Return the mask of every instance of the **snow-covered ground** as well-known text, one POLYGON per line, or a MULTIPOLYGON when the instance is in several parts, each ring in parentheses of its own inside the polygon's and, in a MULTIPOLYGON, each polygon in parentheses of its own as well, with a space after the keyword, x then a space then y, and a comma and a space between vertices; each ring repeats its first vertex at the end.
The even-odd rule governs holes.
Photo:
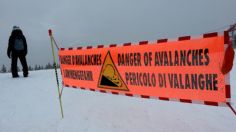
MULTIPOLYGON (((63 94, 64 119, 61 119, 60 110, 57 92, 57 88, 53 70, 46 70, 42 71, 36 71, 30 72, 30 77, 26 78, 21 77, 17 79, 12 79, 10 74, 0 74, 0 132, 236 132, 236 117, 230 109, 226 107, 219 107, 194 104, 189 104, 167 101, 162 101, 150 99, 146 99, 107 94, 70 88, 65 88, 63 94)), ((233 107, 236 108, 236 83, 234 80, 236 77, 236 65, 231 73, 231 92, 233 107)))

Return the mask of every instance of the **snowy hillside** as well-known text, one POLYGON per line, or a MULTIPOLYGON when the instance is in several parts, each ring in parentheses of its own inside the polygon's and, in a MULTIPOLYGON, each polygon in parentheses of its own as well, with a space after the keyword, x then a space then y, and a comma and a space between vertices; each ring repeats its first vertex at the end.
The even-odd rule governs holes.
MULTIPOLYGON (((47 70, 43 71, 38 71, 30 72, 30 78, 25 78, 21 77, 17 79, 12 79, 10 74, 0 74, 0 132, 235 132, 236 128, 236 117, 228 107, 218 107, 193 104, 189 104, 174 102, 169 102, 150 99, 146 99, 116 95, 107 94, 76 89, 69 88, 65 88, 63 94, 64 119, 61 119, 59 104, 58 100, 56 83, 53 70, 47 70)), ((236 108, 236 83, 234 80, 236 77, 236 68, 235 66, 231 74, 231 88, 233 107, 236 108)))

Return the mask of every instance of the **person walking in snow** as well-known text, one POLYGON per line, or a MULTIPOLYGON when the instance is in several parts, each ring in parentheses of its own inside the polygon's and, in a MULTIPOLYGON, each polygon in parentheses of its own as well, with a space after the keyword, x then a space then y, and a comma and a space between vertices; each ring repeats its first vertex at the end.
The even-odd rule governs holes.
POLYGON ((17 67, 17 63, 18 57, 22 65, 23 69, 23 75, 24 77, 28 77, 28 67, 26 59, 27 51, 27 43, 24 35, 23 34, 22 30, 17 26, 13 26, 13 31, 12 29, 11 35, 9 39, 7 52, 7 56, 11 59, 11 67, 12 77, 15 78, 19 77, 17 67))

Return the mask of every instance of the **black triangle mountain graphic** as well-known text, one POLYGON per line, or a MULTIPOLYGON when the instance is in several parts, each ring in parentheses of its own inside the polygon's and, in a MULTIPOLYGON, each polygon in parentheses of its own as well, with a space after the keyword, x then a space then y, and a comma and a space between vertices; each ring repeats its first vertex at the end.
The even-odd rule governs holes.
POLYGON ((119 87, 117 85, 104 76, 102 74, 102 77, 100 85, 108 86, 119 87))

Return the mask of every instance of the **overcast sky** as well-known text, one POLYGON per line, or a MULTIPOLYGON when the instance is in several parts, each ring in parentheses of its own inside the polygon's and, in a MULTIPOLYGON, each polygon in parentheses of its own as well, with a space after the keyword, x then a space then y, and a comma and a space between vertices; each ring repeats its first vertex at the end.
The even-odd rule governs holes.
POLYGON ((61 47, 76 47, 81 46, 102 44, 107 45, 111 43, 116 43, 135 42, 143 40, 154 40, 162 38, 174 38, 185 35, 199 35, 206 32, 215 31, 219 31, 236 22, 236 0, 0 0, 0 67, 4 64, 8 66, 10 65, 10 61, 6 55, 9 36, 12 30, 13 25, 19 25, 27 39, 29 49, 27 57, 29 65, 33 66, 36 64, 44 65, 52 60, 50 41, 48 34, 48 29, 52 28, 55 38, 61 47))

